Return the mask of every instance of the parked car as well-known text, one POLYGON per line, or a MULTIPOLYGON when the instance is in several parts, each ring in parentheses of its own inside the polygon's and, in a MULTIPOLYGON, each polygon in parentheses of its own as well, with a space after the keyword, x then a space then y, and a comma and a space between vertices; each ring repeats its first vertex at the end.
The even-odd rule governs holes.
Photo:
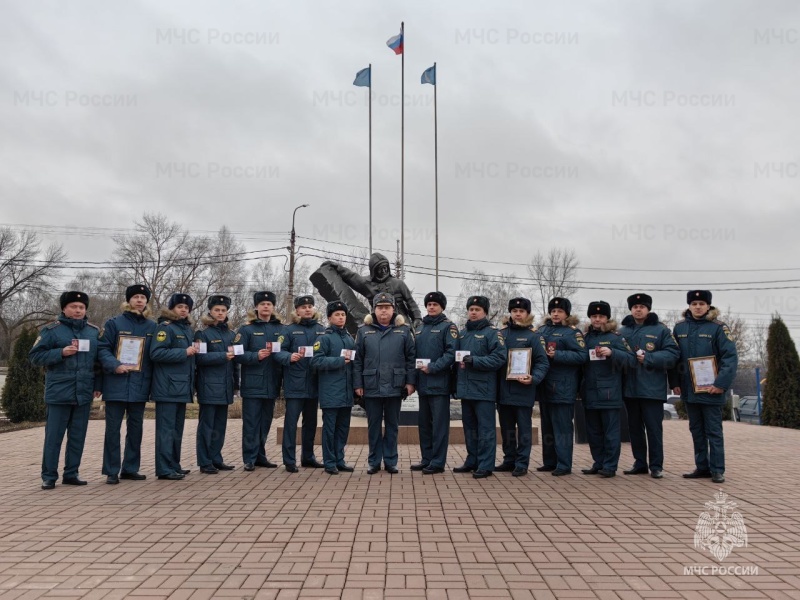
POLYGON ((743 396, 739 398, 739 405, 736 411, 738 421, 754 424, 760 424, 758 400, 758 396, 743 396))
POLYGON ((673 420, 673 419, 677 420, 679 417, 676 409, 673 402, 672 404, 668 401, 663 404, 663 420, 673 420))

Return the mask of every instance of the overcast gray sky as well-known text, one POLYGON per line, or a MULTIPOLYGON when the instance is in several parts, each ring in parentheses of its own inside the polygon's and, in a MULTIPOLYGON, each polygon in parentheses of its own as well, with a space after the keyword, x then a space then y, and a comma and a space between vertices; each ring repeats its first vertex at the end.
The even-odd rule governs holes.
MULTIPOLYGON (((225 223, 253 250, 286 246, 293 208, 305 202, 313 206, 296 214, 301 245, 343 252, 367 243, 367 91, 351 85, 357 70, 373 63, 375 247, 394 250, 400 222, 400 60, 384 44, 406 22, 406 260, 409 270, 433 266, 433 87, 418 83, 423 69, 438 63, 440 246, 442 256, 521 264, 480 264, 488 273, 512 272, 527 278, 524 264, 538 249, 575 248, 586 284, 575 299, 582 304, 596 298, 619 304, 636 286, 653 293, 657 313, 684 306, 686 288, 709 287, 716 303, 754 322, 780 310, 797 338, 800 333, 800 263, 797 239, 800 119, 800 5, 793 1, 574 2, 564 3, 521 1, 293 2, 62 2, 3 1, 0 17, 0 184, 2 224, 130 228, 144 211, 161 212, 194 231, 215 230, 225 223)), ((62 241, 72 260, 104 260, 114 247, 108 236, 70 235, 41 229, 49 240, 62 241)), ((434 288, 433 277, 413 274, 407 280, 419 296, 434 288)), ((457 277, 440 279, 444 293, 457 297, 462 283, 457 277)), ((441 268, 469 272, 476 262, 446 259, 441 268)))

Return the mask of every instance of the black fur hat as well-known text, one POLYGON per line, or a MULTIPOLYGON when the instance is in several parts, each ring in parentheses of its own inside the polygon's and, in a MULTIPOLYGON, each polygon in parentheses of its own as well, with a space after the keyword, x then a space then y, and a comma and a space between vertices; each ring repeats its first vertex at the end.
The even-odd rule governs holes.
POLYGON ((531 302, 529 299, 522 297, 517 297, 519 298, 514 298, 509 301, 508 308, 509 312, 515 308, 520 308, 524 310, 530 314, 531 310, 531 302))
POLYGON ((554 297, 549 301, 548 306, 548 314, 555 308, 560 308, 565 311, 567 316, 570 316, 571 312, 571 303, 568 299, 561 297, 554 297))
POLYGON ((168 304, 168 308, 171 310, 179 304, 187 304, 191 311, 193 308, 194 302, 191 296, 187 294, 179 293, 173 293, 169 299, 168 304))
POLYGON ((712 292, 707 290, 692 290, 687 293, 687 304, 691 304, 691 302, 696 301, 701 301, 705 302, 710 305, 712 301, 712 292))
POLYGON ((610 319, 611 317, 611 308, 608 302, 602 301, 594 301, 589 303, 587 312, 587 316, 591 317, 593 315, 604 315, 610 319))
POLYGON ((61 294, 60 299, 60 306, 62 310, 69 304, 75 302, 79 302, 84 304, 87 309, 89 305, 89 296, 83 292, 77 291, 66 291, 61 294))
POLYGON ((277 300, 276 296, 273 292, 267 291, 259 291, 254 294, 253 298, 254 306, 259 306, 257 305, 264 301, 268 301, 275 305, 277 304, 277 300))
POLYGON ((294 307, 297 308, 303 305, 309 304, 314 307, 315 303, 314 297, 310 295, 305 295, 303 296, 299 296, 294 299, 294 307))
POLYGON ((328 302, 326 310, 327 317, 330 317, 334 312, 339 311, 343 311, 347 314, 349 314, 349 310, 345 303, 337 300, 337 301, 328 302))
POLYGON ((125 297, 128 303, 134 295, 142 294, 146 297, 148 302, 151 298, 151 291, 146 285, 142 284, 134 284, 126 288, 125 297))
POLYGON ((218 294, 219 295, 213 295, 208 298, 207 306, 209 310, 215 306, 221 305, 226 307, 226 309, 229 309, 231 305, 231 298, 227 296, 218 294))
POLYGON ((447 301, 446 296, 442 293, 438 291, 434 291, 429 293, 425 295, 424 300, 424 304, 426 307, 429 302, 434 302, 440 305, 443 310, 446 309, 447 301))
POLYGON ((490 301, 488 297, 482 296, 471 296, 468 300, 467 305, 467 309, 474 305, 481 307, 487 314, 490 308, 490 301))
POLYGON ((641 293, 637 293, 632 295, 627 298, 627 302, 629 310, 633 308, 633 306, 638 304, 646 306, 648 310, 652 310, 652 297, 647 294, 641 293))

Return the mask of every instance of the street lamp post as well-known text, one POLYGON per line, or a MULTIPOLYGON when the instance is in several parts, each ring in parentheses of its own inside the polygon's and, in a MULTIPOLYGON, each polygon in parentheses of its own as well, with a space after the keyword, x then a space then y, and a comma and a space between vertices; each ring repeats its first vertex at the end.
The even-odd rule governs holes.
POLYGON ((294 279, 295 257, 295 243, 296 239, 295 230, 295 220, 296 212, 301 208, 309 207, 309 204, 303 204, 296 207, 293 212, 291 233, 290 234, 290 245, 288 248, 290 253, 289 270, 289 276, 287 302, 287 309, 286 313, 287 317, 291 312, 293 306, 294 296, 294 279))

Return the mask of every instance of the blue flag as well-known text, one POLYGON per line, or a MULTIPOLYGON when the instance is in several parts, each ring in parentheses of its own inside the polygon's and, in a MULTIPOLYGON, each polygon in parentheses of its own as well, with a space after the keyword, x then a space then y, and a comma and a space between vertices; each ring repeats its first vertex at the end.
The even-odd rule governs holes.
POLYGON ((371 87, 371 67, 367 67, 359 71, 356 75, 353 85, 361 87, 371 87))
POLYGON ((421 84, 429 84, 436 85, 436 64, 424 71, 421 77, 421 84))

